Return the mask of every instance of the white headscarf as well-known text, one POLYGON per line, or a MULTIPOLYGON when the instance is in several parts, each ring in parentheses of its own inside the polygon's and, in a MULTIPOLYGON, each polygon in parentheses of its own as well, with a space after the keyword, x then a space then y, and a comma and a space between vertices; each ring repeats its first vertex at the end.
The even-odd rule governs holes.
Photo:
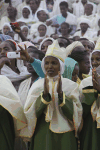
POLYGON ((22 14, 22 17, 16 21, 21 21, 26 23, 31 22, 33 21, 33 17, 31 8, 28 6, 24 6, 22 10, 23 13, 23 9, 26 8, 30 11, 30 13, 28 17, 29 18, 24 18, 22 14))
MULTIPOLYGON (((17 60, 17 67, 20 72, 20 74, 15 73, 13 70, 6 65, 5 64, 1 70, 1 74, 4 75, 9 78, 12 82, 19 81, 23 79, 25 79, 30 76, 32 75, 27 71, 27 67, 25 66, 24 65, 23 60, 17 60)), ((15 44, 16 50, 19 50, 19 48, 17 44, 14 40, 9 40, 7 41, 11 41, 15 44)))
POLYGON ((38 23, 39 20, 37 16, 37 14, 39 11, 43 11, 48 15, 49 15, 47 10, 42 8, 40 8, 36 11, 35 15, 35 19, 38 23))
POLYGON ((49 37, 47 38, 46 38, 40 43, 39 50, 41 50, 42 44, 46 41, 51 40, 53 43, 54 39, 49 37))
MULTIPOLYGON (((65 66, 64 68, 65 65, 64 64, 59 58, 55 57, 56 58, 59 60, 60 66, 60 74, 63 74, 64 72, 65 66)), ((46 73, 46 72, 44 68, 45 59, 47 56, 43 58, 41 65, 42 69, 44 73, 45 75, 46 73)), ((50 55, 53 57, 55 56, 50 55)))
POLYGON ((2 32, 4 35, 3 29, 6 25, 7 26, 11 29, 9 30, 12 31, 11 25, 8 23, 4 23, 3 27, 2 28, 2 32))
POLYGON ((27 39, 29 36, 29 30, 28 26, 24 25, 22 27, 21 25, 21 30, 24 30, 22 29, 27 28, 28 30, 27 39))
POLYGON ((91 29, 91 24, 90 20, 85 18, 81 18, 80 23, 79 21, 79 26, 81 23, 85 23, 88 24, 91 29))

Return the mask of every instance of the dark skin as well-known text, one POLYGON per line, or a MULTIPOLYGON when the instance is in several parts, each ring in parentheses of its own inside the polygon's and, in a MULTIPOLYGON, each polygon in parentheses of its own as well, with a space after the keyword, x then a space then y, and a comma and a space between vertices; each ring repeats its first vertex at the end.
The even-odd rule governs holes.
POLYGON ((92 71, 92 76, 93 88, 97 90, 99 93, 100 91, 100 77, 97 72, 95 67, 92 71))
POLYGON ((79 78, 82 80, 83 79, 82 74, 88 74, 90 70, 90 66, 89 55, 86 55, 84 60, 80 62, 79 63, 79 78))
POLYGON ((68 38, 69 34, 69 27, 67 25, 63 24, 61 26, 61 32, 62 36, 68 38))
POLYGON ((91 42, 87 40, 81 40, 81 42, 85 48, 85 50, 87 50, 90 54, 92 51, 91 42))
POLYGON ((87 30, 89 27, 89 25, 85 23, 81 23, 80 26, 82 35, 84 35, 87 30))
POLYGON ((28 41, 28 40, 24 35, 21 30, 20 26, 16 27, 15 25, 11 25, 12 28, 14 32, 15 32, 21 37, 22 41, 28 41))
POLYGON ((21 30, 24 36, 27 37, 28 33, 28 29, 29 28, 25 27, 21 30))
POLYGON ((40 12, 39 10, 39 14, 38 17, 39 21, 44 22, 47 20, 47 15, 45 11, 41 10, 40 12))
POLYGON ((91 63, 93 68, 97 68, 100 64, 100 52, 94 52, 92 55, 91 59, 91 63))
MULTIPOLYGON (((61 76, 59 72, 60 70, 60 64, 57 58, 50 56, 48 56, 45 60, 46 65, 45 63, 44 67, 45 69, 47 73, 46 73, 44 85, 44 96, 47 96, 49 92, 49 88, 47 74, 49 77, 53 77, 59 74, 58 81, 57 90, 57 94, 58 92, 59 96, 62 96, 62 87, 61 76)), ((21 55, 20 59, 27 61, 31 63, 35 62, 34 61, 34 59, 32 56, 31 58, 27 51, 26 45, 25 44, 25 49, 24 49, 20 46, 19 46, 21 50, 20 51, 20 57, 21 55)))
MULTIPOLYGON (((34 69, 29 62, 25 61, 25 66, 26 66, 29 73, 31 73, 32 80, 31 84, 31 86, 33 82, 34 84, 34 82, 38 77, 38 76, 34 69)), ((32 57, 33 57, 37 59, 39 59, 39 55, 33 52, 31 48, 28 48, 27 50, 29 55, 32 57)))
POLYGON ((68 8, 65 6, 60 6, 60 11, 63 17, 67 18, 67 14, 68 8))
POLYGON ((57 75, 60 70, 60 64, 57 58, 50 56, 49 56, 45 58, 44 68, 47 73, 47 74, 49 77, 53 77, 57 75))
POLYGON ((15 65, 16 60, 14 59, 9 59, 6 57, 6 53, 9 52, 13 52, 13 50, 11 46, 7 43, 6 42, 2 42, 0 45, 0 57, 2 57, 1 65, 3 68, 4 62, 8 62, 7 61, 9 62, 8 65, 14 72, 19 73, 18 69, 16 67, 16 63, 15 65))
POLYGON ((41 49, 42 52, 45 53, 46 53, 48 46, 52 44, 52 41, 48 40, 49 41, 46 41, 42 44, 41 49))
POLYGON ((15 12, 15 8, 11 6, 8 6, 7 10, 8 14, 8 18, 9 18, 11 22, 15 22, 16 18, 15 12))
POLYGON ((87 4, 87 0, 81 0, 81 1, 83 5, 87 4))
POLYGON ((96 69, 99 65, 100 67, 100 52, 94 52, 92 55, 91 60, 92 68, 93 66, 92 72, 92 76, 93 88, 97 90, 99 93, 100 91, 100 77, 97 72, 96 69))
POLYGON ((92 15, 93 7, 94 6, 90 4, 86 4, 85 7, 85 13, 87 16, 92 15))
POLYGON ((59 75, 58 79, 57 92, 59 95, 60 96, 62 96, 62 85, 60 71, 60 64, 57 58, 50 56, 46 57, 45 60, 44 67, 46 72, 44 84, 44 96, 47 96, 49 92, 49 81, 47 77, 47 76, 52 77, 59 75))
POLYGON ((30 0, 29 4, 32 11, 32 14, 35 14, 36 10, 37 12, 38 6, 35 1, 31 0, 30 0))
POLYGON ((9 27, 5 25, 3 28, 3 32, 6 36, 7 32, 9 32, 10 30, 10 28, 9 27))
POLYGON ((62 38, 58 38, 58 42, 60 47, 62 47, 66 48, 68 45, 68 41, 67 40, 62 38))
POLYGON ((79 72, 79 66, 77 65, 75 65, 72 75, 72 81, 76 82, 78 78, 79 72))
POLYGON ((40 37, 41 37, 45 36, 47 28, 46 30, 46 27, 44 25, 40 25, 38 28, 39 33, 40 37))
POLYGON ((28 17, 30 13, 30 11, 26 8, 24 8, 22 12, 24 18, 28 18, 28 17))

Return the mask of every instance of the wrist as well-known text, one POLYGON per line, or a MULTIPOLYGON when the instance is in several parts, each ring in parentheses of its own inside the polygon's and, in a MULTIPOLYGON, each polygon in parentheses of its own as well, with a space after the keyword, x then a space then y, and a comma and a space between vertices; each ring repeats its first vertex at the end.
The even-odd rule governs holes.
POLYGON ((61 97, 63 96, 63 91, 62 91, 58 93, 58 96, 61 97))
POLYGON ((33 63, 34 62, 34 58, 30 56, 29 56, 27 60, 29 63, 33 63))

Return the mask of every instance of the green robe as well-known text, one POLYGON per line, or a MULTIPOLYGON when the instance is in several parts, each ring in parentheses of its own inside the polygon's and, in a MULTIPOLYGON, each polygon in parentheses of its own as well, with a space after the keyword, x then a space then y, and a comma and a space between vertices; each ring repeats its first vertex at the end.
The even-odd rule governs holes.
POLYGON ((83 126, 82 130, 80 134, 80 149, 83 150, 100 150, 100 129, 97 129, 97 123, 95 120, 94 122, 91 114, 91 107, 93 103, 96 99, 96 94, 98 93, 90 92, 89 93, 89 89, 85 89, 88 91, 84 93, 85 98, 84 96, 82 103, 83 109, 83 126))
MULTIPOLYGON (((38 119, 37 120, 36 129, 35 127, 35 132, 32 137, 30 146, 30 150, 77 150, 77 139, 75 137, 74 131, 67 132, 63 133, 56 133, 52 132, 49 128, 50 123, 45 121, 45 118, 44 109, 48 106, 42 102, 41 103, 40 96, 37 100, 36 105, 36 115, 38 119)), ((67 97, 65 100, 66 102, 61 108, 65 116, 72 121, 73 119, 73 102, 68 100, 67 101, 67 97)), ((49 96, 45 99, 45 100, 49 102, 51 100, 49 96)), ((59 104, 61 103, 59 98, 59 104)))
POLYGON ((14 128, 13 119, 9 112, 0 105, 0 150, 14 150, 14 143, 15 135, 14 128))

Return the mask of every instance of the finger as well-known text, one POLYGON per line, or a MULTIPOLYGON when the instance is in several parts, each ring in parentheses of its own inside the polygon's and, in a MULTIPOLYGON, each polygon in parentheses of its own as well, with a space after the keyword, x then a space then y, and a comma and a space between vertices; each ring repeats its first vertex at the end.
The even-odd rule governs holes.
POLYGON ((18 46, 22 51, 26 51, 19 45, 18 46))
POLYGON ((25 43, 24 45, 25 49, 25 51, 27 51, 27 47, 25 43))

